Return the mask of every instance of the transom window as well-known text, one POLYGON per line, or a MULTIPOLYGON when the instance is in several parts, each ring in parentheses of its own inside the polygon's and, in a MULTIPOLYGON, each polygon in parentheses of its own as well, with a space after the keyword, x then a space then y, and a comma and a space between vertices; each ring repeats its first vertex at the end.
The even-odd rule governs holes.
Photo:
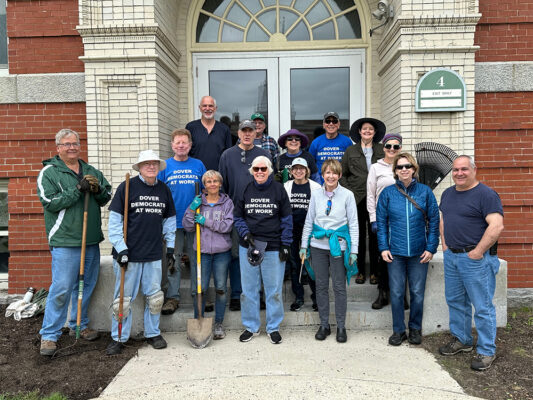
POLYGON ((206 0, 200 12, 197 25, 196 38, 197 43, 297 41, 354 39, 361 39, 361 26, 358 10, 353 0, 206 0))

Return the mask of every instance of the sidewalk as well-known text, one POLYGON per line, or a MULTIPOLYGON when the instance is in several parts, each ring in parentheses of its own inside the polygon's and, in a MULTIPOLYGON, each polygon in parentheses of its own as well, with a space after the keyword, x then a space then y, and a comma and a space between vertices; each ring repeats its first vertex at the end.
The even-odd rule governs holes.
POLYGON ((207 348, 199 350, 192 348, 186 339, 186 333, 164 333, 169 348, 162 350, 154 350, 147 345, 140 349, 138 357, 131 359, 105 390, 99 398, 105 400, 118 399, 122 400, 195 398, 200 399, 290 399, 337 398, 396 399, 400 398, 421 399, 433 398, 444 399, 475 399, 464 393, 459 385, 438 364, 432 355, 420 347, 407 344, 398 347, 388 346, 387 341, 390 332, 382 330, 376 331, 348 331, 348 343, 338 344, 335 340, 335 331, 322 343, 314 339, 314 329, 303 330, 282 330, 283 344, 272 345, 264 331, 247 343, 240 343, 238 339, 241 331, 228 331, 225 339, 211 342, 207 348))

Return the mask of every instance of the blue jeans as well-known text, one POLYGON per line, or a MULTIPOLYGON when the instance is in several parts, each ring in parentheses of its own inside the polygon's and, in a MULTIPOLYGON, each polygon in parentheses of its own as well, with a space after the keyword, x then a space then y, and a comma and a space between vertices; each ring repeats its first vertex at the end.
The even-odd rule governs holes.
POLYGON ((241 273, 242 290, 241 299, 241 316, 244 327, 251 332, 258 332, 260 328, 260 297, 259 292, 261 288, 261 279, 264 285, 266 308, 266 330, 268 334, 279 330, 279 327, 284 317, 282 291, 285 266, 285 262, 279 261, 279 251, 269 251, 265 252, 264 261, 258 266, 253 266, 249 264, 247 257, 247 249, 239 245, 239 254, 241 273))
POLYGON ((194 238, 195 232, 187 232, 182 228, 176 229, 175 249, 174 253, 176 257, 175 267, 175 271, 172 275, 167 269, 167 274, 168 286, 166 294, 166 298, 173 298, 179 300, 180 298, 181 270, 181 258, 184 252, 188 254, 190 262, 190 270, 191 294, 193 297, 197 289, 196 252, 193 249, 194 238))
POLYGON ((494 355, 496 351, 495 341, 496 337, 496 311, 492 301, 495 292, 496 278, 500 264, 497 256, 491 256, 487 251, 481 260, 474 260, 469 258, 467 253, 453 253, 449 250, 444 251, 445 295, 449 310, 449 323, 451 332, 462 344, 472 345, 472 304, 475 310, 474 318, 478 337, 476 349, 479 354, 490 356, 494 355))
POLYGON ((388 264, 388 269, 390 292, 391 307, 393 320, 393 331, 396 333, 402 333, 406 330, 404 318, 405 313, 404 306, 405 287, 406 277, 408 281, 410 297, 409 329, 414 329, 421 330, 422 326, 424 296, 428 267, 428 263, 422 264, 419 256, 407 257, 397 255, 393 255, 393 261, 388 264))
MULTIPOLYGON (((69 324, 70 328, 75 329, 77 318, 77 303, 79 284, 79 274, 81 251, 81 247, 51 247, 52 262, 51 266, 52 272, 52 281, 49 291, 42 327, 40 331, 42 339, 56 342, 61 335, 61 329, 66 323, 69 301, 72 303, 69 324)), ((86 246, 84 269, 84 280, 80 328, 82 330, 88 327, 89 322, 88 315, 88 306, 99 275, 100 263, 100 257, 99 244, 86 246)))
MULTIPOLYGON (((125 273, 124 292, 124 297, 132 297, 130 302, 132 305, 141 288, 143 296, 151 296, 161 290, 161 277, 162 273, 161 266, 161 260, 149 262, 130 262, 125 273)), ((160 335, 159 325, 160 319, 160 313, 152 314, 149 309, 148 302, 145 301, 144 316, 144 337, 149 338, 160 335)), ((123 319, 122 332, 120 342, 126 342, 130 335, 132 323, 132 314, 131 307, 127 317, 123 319)), ((115 277, 114 300, 120 297, 120 291, 121 269, 116 261, 117 260, 113 260, 113 266, 115 277)), ((112 329, 111 333, 113 340, 119 341, 118 334, 118 320, 112 317, 112 329)))
MULTIPOLYGON (((226 304, 227 279, 228 275, 228 268, 231 261, 231 251, 213 254, 201 253, 201 259, 202 287, 202 294, 206 294, 211 276, 212 274, 213 276, 216 294, 215 307, 215 323, 222 323, 224 319, 226 304)), ((205 308, 206 296, 202 295, 202 315, 205 308)), ((197 304, 195 301, 194 306, 194 317, 197 318, 197 304)))

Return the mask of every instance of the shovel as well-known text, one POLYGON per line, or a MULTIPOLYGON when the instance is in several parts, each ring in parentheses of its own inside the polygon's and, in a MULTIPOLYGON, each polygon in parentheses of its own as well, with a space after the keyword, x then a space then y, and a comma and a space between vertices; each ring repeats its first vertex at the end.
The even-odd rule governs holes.
POLYGON ((83 222, 82 233, 82 240, 80 262, 78 291, 77 308, 77 319, 75 331, 76 335, 76 339, 80 339, 81 312, 82 314, 82 304, 84 285, 84 267, 86 251, 86 243, 87 225, 88 215, 89 201, 90 193, 85 191, 84 204, 83 222))
MULTIPOLYGON (((201 253, 200 230, 200 226, 197 222, 196 226, 197 268, 197 302, 198 318, 194 319, 187 319, 187 338, 193 348, 201 349, 207 346, 212 339, 213 317, 205 318, 202 316, 203 312, 202 303, 201 266, 201 253)), ((196 182, 196 194, 199 195, 199 184, 196 182)), ((198 207, 195 213, 199 214, 200 211, 198 207)))

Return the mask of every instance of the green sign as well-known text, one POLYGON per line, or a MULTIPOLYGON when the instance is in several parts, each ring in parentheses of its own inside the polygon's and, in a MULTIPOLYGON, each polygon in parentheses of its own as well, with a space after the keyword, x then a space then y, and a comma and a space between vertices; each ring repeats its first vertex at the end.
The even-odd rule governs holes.
POLYGON ((415 102, 415 111, 419 112, 462 111, 466 111, 466 90, 464 80, 455 71, 445 68, 438 68, 427 73, 420 79, 416 87, 415 102))

